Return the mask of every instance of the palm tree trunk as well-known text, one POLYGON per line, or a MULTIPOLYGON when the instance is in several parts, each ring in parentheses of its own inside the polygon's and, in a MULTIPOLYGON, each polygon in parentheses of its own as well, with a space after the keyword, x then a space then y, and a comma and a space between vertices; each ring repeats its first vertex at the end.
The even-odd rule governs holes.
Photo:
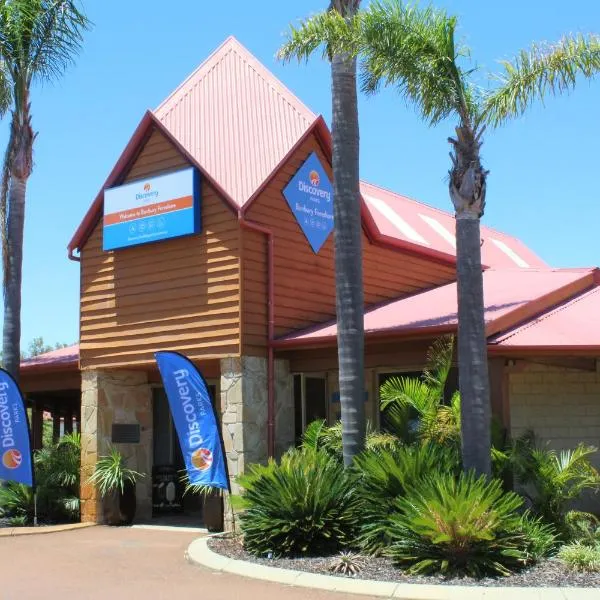
MULTIPOLYGON (((336 287, 336 304, 338 335, 338 357, 344 465, 348 466, 364 447, 365 431, 364 386, 364 294, 363 290, 361 237, 362 233, 359 181, 359 136, 356 77, 356 59, 347 55, 334 55, 331 62, 332 76, 332 106, 333 185, 336 287)), ((353 15, 358 8, 359 2, 355 0, 335 0, 330 6, 346 17, 353 15)))
POLYGON ((454 166, 450 174, 450 195, 456 211, 458 332, 458 357, 459 385, 461 397, 461 426, 463 467, 465 471, 473 470, 478 474, 491 475, 491 415, 487 355, 487 341, 485 331, 483 282, 481 256, 480 218, 484 211, 487 173, 482 167, 479 153, 480 143, 474 130, 469 125, 463 125, 457 129, 457 140, 450 140, 454 147, 454 166))
POLYGON ((3 366, 15 379, 19 379, 20 358, 22 267, 26 190, 27 182, 32 170, 32 158, 34 135, 31 124, 29 97, 27 88, 21 90, 19 97, 21 101, 14 112, 12 118, 10 139, 6 155, 5 176, 9 176, 8 207, 4 233, 4 312, 3 335, 3 366))
POLYGON ((459 384, 461 396, 462 449, 463 467, 466 471, 473 469, 479 474, 491 475, 491 457, 490 408, 487 351, 484 316, 483 279, 482 274, 480 240, 480 218, 459 218, 456 223, 457 262, 458 328, 458 356, 459 384))
POLYGON ((22 260, 25 207, 26 179, 17 179, 11 176, 10 190, 8 198, 9 212, 7 222, 8 271, 5 276, 4 293, 3 359, 3 367, 18 380, 20 363, 21 311, 22 260))

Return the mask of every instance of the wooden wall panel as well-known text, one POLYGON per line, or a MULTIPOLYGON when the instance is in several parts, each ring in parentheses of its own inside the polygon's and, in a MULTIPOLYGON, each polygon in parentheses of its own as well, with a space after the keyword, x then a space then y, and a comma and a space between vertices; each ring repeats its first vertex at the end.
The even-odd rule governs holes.
MULTIPOLYGON (((240 354, 240 302, 239 229, 237 218, 208 183, 202 181, 202 231, 200 235, 168 240, 110 252, 102 251, 102 224, 98 223, 81 253, 81 368, 132 367, 154 364, 153 352, 160 349, 180 350, 196 360, 211 359, 240 354)), ((163 135, 155 130, 132 165, 124 183, 184 168, 190 164, 163 135)))
MULTIPOLYGON (((255 201, 246 217, 271 229, 275 239, 275 337, 335 318, 335 290, 333 233, 317 254, 313 252, 282 194, 283 189, 309 154, 315 151, 331 177, 331 169, 315 137, 310 137, 296 152, 255 201)), ((370 305, 433 287, 453 280, 455 271, 453 266, 443 264, 402 251, 374 245, 363 235, 363 253, 365 304, 370 305)), ((267 327, 267 246, 266 235, 243 230, 244 297, 243 312, 243 352, 249 354, 264 353, 267 327)))

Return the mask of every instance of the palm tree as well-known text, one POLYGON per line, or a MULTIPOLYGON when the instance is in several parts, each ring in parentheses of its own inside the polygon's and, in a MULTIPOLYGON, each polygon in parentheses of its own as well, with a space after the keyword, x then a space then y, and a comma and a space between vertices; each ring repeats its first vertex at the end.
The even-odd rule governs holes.
MULTIPOLYGON (((339 379, 344 464, 348 467, 364 447, 366 426, 364 404, 364 298, 362 268, 360 195, 359 184, 359 137, 357 95, 357 55, 341 50, 329 52, 328 58, 331 62, 332 94, 332 146, 336 297, 339 379)), ((351 21, 359 8, 360 0, 331 0, 328 13, 336 15, 342 22, 351 21)), ((281 54, 282 58, 290 58, 283 47, 281 54)))
POLYGON ((22 257, 26 186, 33 167, 33 146, 36 135, 32 127, 30 93, 33 82, 53 79, 61 75, 81 47, 82 33, 90 24, 73 0, 1 0, 0 5, 0 63, 1 83, 0 108, 13 109, 9 139, 5 155, 0 190, 0 226, 2 230, 2 246, 4 277, 4 305, 3 358, 4 366, 14 377, 18 377, 20 360, 22 257))
POLYGON ((535 100, 572 89, 579 75, 590 78, 600 70, 600 38, 596 36, 567 36, 554 45, 535 45, 528 51, 521 52, 513 62, 505 61, 503 72, 496 77, 494 86, 489 90, 483 90, 475 84, 475 69, 465 63, 469 54, 468 49, 455 42, 457 20, 441 10, 404 5, 397 0, 374 3, 345 22, 330 13, 318 14, 292 31, 284 51, 289 55, 308 56, 324 43, 330 52, 342 52, 362 56, 362 88, 369 93, 375 93, 382 85, 395 87, 403 98, 415 107, 425 122, 433 126, 449 118, 456 119, 455 136, 450 138, 452 163, 449 173, 449 192, 456 216, 457 291, 458 307, 458 359, 461 408, 463 467, 486 475, 491 473, 491 440, 489 386, 484 315, 482 270, 480 244, 480 220, 484 212, 488 171, 483 167, 480 152, 486 127, 496 126, 522 114, 535 100))

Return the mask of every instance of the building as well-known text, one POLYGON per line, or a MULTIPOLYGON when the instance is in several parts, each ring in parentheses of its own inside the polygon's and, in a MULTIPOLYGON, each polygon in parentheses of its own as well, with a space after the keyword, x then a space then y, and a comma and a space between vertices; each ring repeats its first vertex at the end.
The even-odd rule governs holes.
MULTIPOLYGON (((178 350, 192 359, 207 378, 219 409, 230 476, 234 478, 248 464, 279 454, 295 442, 307 422, 319 416, 334 421, 338 414, 335 296, 331 205, 331 145, 328 127, 232 37, 227 40, 154 111, 147 111, 69 244, 69 258, 81 262, 80 345, 23 362, 21 383, 37 410, 49 409, 59 416, 79 415, 82 440, 82 520, 100 519, 98 494, 84 481, 110 440, 119 441, 133 468, 149 474, 161 466, 177 466, 181 459, 153 354, 157 350, 178 350)), ((600 324, 600 277, 598 269, 552 269, 516 238, 483 226, 482 252, 493 411, 514 435, 529 427, 558 447, 600 442, 600 324)), ((456 330, 455 245, 453 216, 367 182, 362 183, 363 255, 366 314, 366 406, 369 419, 378 423, 378 386, 389 374, 421 371, 428 345, 440 334, 456 330)), ((138 484, 139 514, 149 517, 152 511, 152 477, 138 484)))

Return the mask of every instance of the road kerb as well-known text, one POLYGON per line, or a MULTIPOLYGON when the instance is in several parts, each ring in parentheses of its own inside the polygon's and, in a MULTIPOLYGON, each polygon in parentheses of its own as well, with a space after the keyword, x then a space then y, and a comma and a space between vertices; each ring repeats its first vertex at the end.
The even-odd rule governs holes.
POLYGON ((402 600, 500 600, 509 598, 515 600, 566 599, 564 600, 591 598, 599 592, 590 588, 532 588, 434 585, 388 582, 326 575, 267 566, 241 560, 229 558, 212 551, 208 545, 211 536, 196 539, 189 545, 185 558, 192 564, 218 571, 270 582, 343 593, 402 600))
POLYGON ((71 524, 66 524, 50 526, 26 527, 2 528, 0 530, 0 537, 12 537, 34 535, 48 534, 69 531, 96 526, 96 523, 69 523, 71 524))

